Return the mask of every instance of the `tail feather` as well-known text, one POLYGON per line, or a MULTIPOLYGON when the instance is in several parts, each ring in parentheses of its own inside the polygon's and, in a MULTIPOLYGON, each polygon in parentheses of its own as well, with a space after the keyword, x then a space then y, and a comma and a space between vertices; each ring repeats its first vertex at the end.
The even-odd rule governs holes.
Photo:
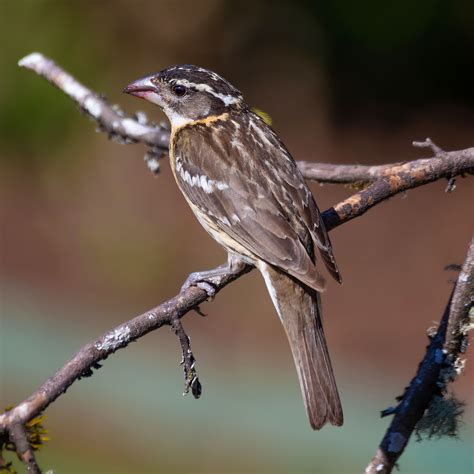
POLYGON ((313 429, 319 429, 328 422, 338 426, 343 425, 343 414, 321 321, 320 300, 318 293, 304 286, 286 274, 266 264, 261 261, 259 268, 263 276, 275 307, 284 326, 291 348, 309 421, 313 429))

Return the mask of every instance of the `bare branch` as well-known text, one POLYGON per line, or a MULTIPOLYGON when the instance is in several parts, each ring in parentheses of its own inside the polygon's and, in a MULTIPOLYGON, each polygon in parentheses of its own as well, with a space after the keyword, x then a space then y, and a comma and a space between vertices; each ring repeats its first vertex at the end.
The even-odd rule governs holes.
MULTIPOLYGON (((206 291, 197 287, 191 287, 181 291, 178 295, 162 304, 110 330, 94 341, 84 346, 59 370, 28 398, 14 408, 0 415, 0 433, 17 423, 24 423, 40 413, 59 396, 64 393, 71 384, 82 377, 90 375, 92 368, 96 368, 97 364, 119 349, 126 347, 129 343, 164 325, 171 325, 174 318, 181 318, 208 298, 206 291)), ((213 279, 216 293, 232 281, 251 270, 251 266, 246 266, 238 273, 230 273, 213 279)))
POLYGON ((394 417, 376 453, 365 470, 366 474, 386 474, 391 473, 397 461, 403 452, 415 428, 436 396, 443 396, 446 389, 446 385, 454 379, 459 370, 456 362, 463 347, 469 325, 469 311, 473 304, 474 268, 474 238, 470 244, 465 262, 459 275, 436 333, 432 338, 425 355, 419 366, 416 374, 410 383, 396 408, 384 414, 394 414, 394 417))
POLYGON ((135 142, 141 142, 151 146, 168 150, 169 131, 159 126, 148 126, 137 120, 125 116, 121 111, 110 106, 103 98, 86 87, 61 68, 52 60, 39 53, 35 52, 30 54, 19 61, 19 66, 29 69, 46 79, 65 93, 70 97, 93 119, 99 123, 103 130, 112 135, 117 135, 135 142))
POLYGON ((464 352, 467 345, 467 334, 474 321, 471 321, 470 310, 474 303, 474 237, 470 245, 470 250, 467 258, 462 267, 458 277, 451 307, 446 338, 444 345, 444 351, 450 356, 454 358, 460 353, 464 352))
MULTIPOLYGON (((335 210, 342 222, 356 216, 348 211, 347 204, 352 204, 359 209, 371 207, 371 202, 367 201, 367 197, 374 195, 377 203, 390 196, 406 190, 444 177, 449 179, 460 174, 474 172, 474 148, 466 150, 445 153, 429 139, 424 142, 415 142, 418 147, 432 148, 438 161, 417 160, 409 163, 400 163, 377 166, 351 165, 338 165, 323 163, 297 162, 305 178, 323 183, 346 184, 354 183, 358 184, 371 183, 383 178, 384 182, 379 184, 375 189, 365 190, 353 197, 353 201, 344 201, 335 210), (419 177, 418 172, 425 175, 419 177)), ((32 53, 19 61, 19 65, 33 71, 55 85, 70 97, 98 123, 110 135, 116 135, 134 142, 140 142, 163 151, 168 151, 169 132, 164 126, 147 126, 143 120, 136 120, 119 113, 100 96, 84 86, 50 59, 39 53, 32 53)), ((152 160, 149 165, 155 172, 156 162, 152 160)))
POLYGON ((447 153, 437 145, 428 137, 428 138, 421 142, 417 141, 413 141, 412 144, 414 147, 421 148, 427 148, 431 149, 435 156, 441 157, 445 155, 447 153))
POLYGON ((196 361, 190 346, 190 338, 186 333, 179 318, 175 316, 172 319, 172 328, 180 341, 182 352, 182 359, 181 363, 184 369, 185 387, 184 395, 188 394, 190 389, 195 399, 200 398, 202 391, 202 387, 196 372, 195 365, 196 361))
MULTIPOLYGON (((194 358, 189 346, 189 340, 179 322, 180 318, 206 300, 209 296, 205 290, 197 287, 188 287, 170 300, 118 326, 82 348, 54 375, 41 385, 32 395, 12 409, 0 415, 0 435, 11 434, 18 426, 22 426, 49 406, 75 381, 83 377, 92 375, 92 370, 100 368, 100 363, 117 350, 124 347, 148 333, 165 325, 171 325, 179 337, 184 353, 186 377, 193 376, 189 388, 193 389, 192 380, 197 379, 194 370, 194 358)), ((474 148, 453 152, 441 152, 431 143, 430 147, 436 156, 430 159, 423 159, 401 164, 370 167, 304 163, 300 164, 305 177, 323 182, 342 183, 372 182, 370 186, 324 212, 322 216, 328 231, 362 214, 381 201, 398 193, 442 178, 450 179, 456 175, 474 172, 474 148)), ((169 132, 163 127, 150 126, 132 118, 126 117, 111 106, 102 98, 88 89, 49 59, 38 53, 34 53, 21 60, 19 64, 41 75, 62 90, 80 105, 110 135, 118 135, 126 141, 141 142, 159 151, 167 151, 169 132)), ((250 271, 252 267, 246 266, 241 270, 224 274, 212 280, 216 293, 229 283, 250 271)), ((453 328, 462 328, 460 316, 453 319, 453 328)), ((16 451, 21 452, 22 439, 17 437, 16 451)), ((157 166, 154 161, 150 166, 154 172, 157 166)), ((465 299, 461 297, 459 307, 463 307, 465 299)))
POLYGON ((442 178, 451 179, 455 176, 474 172, 474 147, 464 150, 447 152, 441 157, 415 160, 401 164, 373 168, 381 168, 379 178, 366 188, 346 199, 324 213, 325 223, 329 230, 339 225, 363 214, 372 207, 389 198, 404 191, 433 182, 442 178))
POLYGON ((20 423, 16 423, 11 426, 9 430, 9 436, 10 440, 14 445, 18 454, 19 458, 23 461, 27 468, 28 473, 35 474, 42 474, 36 461, 33 449, 30 445, 27 434, 24 424, 20 423))
POLYGON ((395 166, 394 164, 380 165, 370 166, 372 165, 337 165, 329 163, 318 163, 303 161, 299 161, 298 166, 306 179, 313 180, 320 183, 341 184, 356 184, 360 185, 370 183, 382 177, 386 171, 395 166))

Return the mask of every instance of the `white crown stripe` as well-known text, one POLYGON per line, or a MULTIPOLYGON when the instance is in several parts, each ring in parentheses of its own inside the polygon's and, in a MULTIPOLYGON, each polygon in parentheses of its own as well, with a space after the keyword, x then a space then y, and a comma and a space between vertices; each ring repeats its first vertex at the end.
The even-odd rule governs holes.
POLYGON ((204 91, 209 93, 214 96, 220 99, 226 106, 237 103, 242 100, 242 96, 228 95, 216 92, 212 87, 207 84, 199 83, 201 84, 193 83, 185 79, 179 79, 175 81, 175 84, 193 88, 200 91, 204 91))

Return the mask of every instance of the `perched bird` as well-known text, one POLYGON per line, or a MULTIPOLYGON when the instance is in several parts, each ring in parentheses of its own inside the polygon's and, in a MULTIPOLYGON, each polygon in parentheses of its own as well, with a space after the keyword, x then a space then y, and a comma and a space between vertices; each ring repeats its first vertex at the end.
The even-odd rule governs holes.
POLYGON ((320 292, 324 290, 325 282, 316 265, 316 248, 330 273, 339 283, 341 279, 333 254, 330 241, 313 196, 288 150, 277 135, 246 103, 238 90, 216 73, 189 64, 171 67, 133 82, 123 90, 160 106, 170 120, 172 126, 169 150, 171 165, 177 184, 203 227, 229 254, 228 267, 192 274, 186 285, 200 285, 212 293, 212 286, 205 281, 223 271, 235 271, 244 263, 254 265, 261 272, 274 305, 286 331, 296 367, 307 413, 313 429, 319 429, 328 421, 335 425, 343 425, 343 415, 321 321, 320 292))

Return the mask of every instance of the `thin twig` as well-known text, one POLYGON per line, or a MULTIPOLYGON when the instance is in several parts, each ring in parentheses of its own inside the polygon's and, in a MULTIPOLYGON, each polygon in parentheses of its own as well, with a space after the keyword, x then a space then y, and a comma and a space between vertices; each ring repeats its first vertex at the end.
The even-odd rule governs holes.
POLYGON ((383 176, 385 172, 394 166, 400 164, 374 165, 339 165, 328 163, 318 163, 303 161, 299 161, 298 165, 304 177, 307 179, 316 181, 320 183, 341 184, 354 184, 361 185, 373 182, 383 176))
POLYGON ((472 322, 470 319, 470 309, 474 303, 474 237, 470 245, 470 251, 466 260, 460 271, 456 285, 456 290, 453 296, 450 315, 447 330, 446 340, 444 344, 444 351, 452 357, 457 357, 459 353, 465 352, 468 331, 471 327, 472 322))
MULTIPOLYGON (((436 157, 443 158, 447 156, 447 153, 441 148, 437 145, 428 137, 422 142, 414 141, 412 146, 419 148, 430 148, 436 157)), ((456 181, 454 175, 451 175, 448 180, 448 183, 446 188, 446 192, 453 192, 456 187, 456 181)))
POLYGON ((182 351, 182 358, 181 365, 183 365, 185 382, 185 389, 183 395, 188 394, 190 389, 195 399, 200 398, 202 391, 202 387, 198 377, 195 367, 196 360, 190 346, 190 338, 186 333, 182 324, 179 318, 172 316, 172 329, 179 339, 182 351))
POLYGON ((458 371, 456 361, 467 337, 466 333, 469 323, 469 311, 472 305, 474 278, 474 238, 470 244, 466 259, 450 297, 436 333, 432 338, 425 355, 419 366, 416 374, 405 391, 397 407, 382 413, 382 415, 394 414, 394 417, 375 455, 370 462, 366 469, 366 474, 387 474, 391 473, 397 461, 403 452, 417 424, 421 419, 435 397, 441 395, 445 392, 447 383, 453 381, 458 371))
POLYGON ((71 98, 93 119, 98 122, 101 128, 111 136, 117 135, 133 142, 141 142, 151 146, 168 150, 169 131, 160 126, 149 126, 138 120, 128 117, 118 108, 111 107, 100 95, 93 92, 60 67, 52 60, 39 53, 32 53, 19 61, 19 66, 29 69, 46 79, 65 93, 71 98))
POLYGON ((10 440, 15 446, 18 455, 25 465, 26 465, 28 473, 35 474, 41 474, 40 469, 36 461, 33 449, 30 445, 25 427, 23 423, 15 423, 10 427, 9 432, 9 436, 10 440))
POLYGON ((431 138, 427 137, 424 141, 413 141, 412 144, 414 147, 421 148, 427 148, 431 149, 434 154, 434 156, 441 157, 445 156, 446 152, 432 141, 431 138))

